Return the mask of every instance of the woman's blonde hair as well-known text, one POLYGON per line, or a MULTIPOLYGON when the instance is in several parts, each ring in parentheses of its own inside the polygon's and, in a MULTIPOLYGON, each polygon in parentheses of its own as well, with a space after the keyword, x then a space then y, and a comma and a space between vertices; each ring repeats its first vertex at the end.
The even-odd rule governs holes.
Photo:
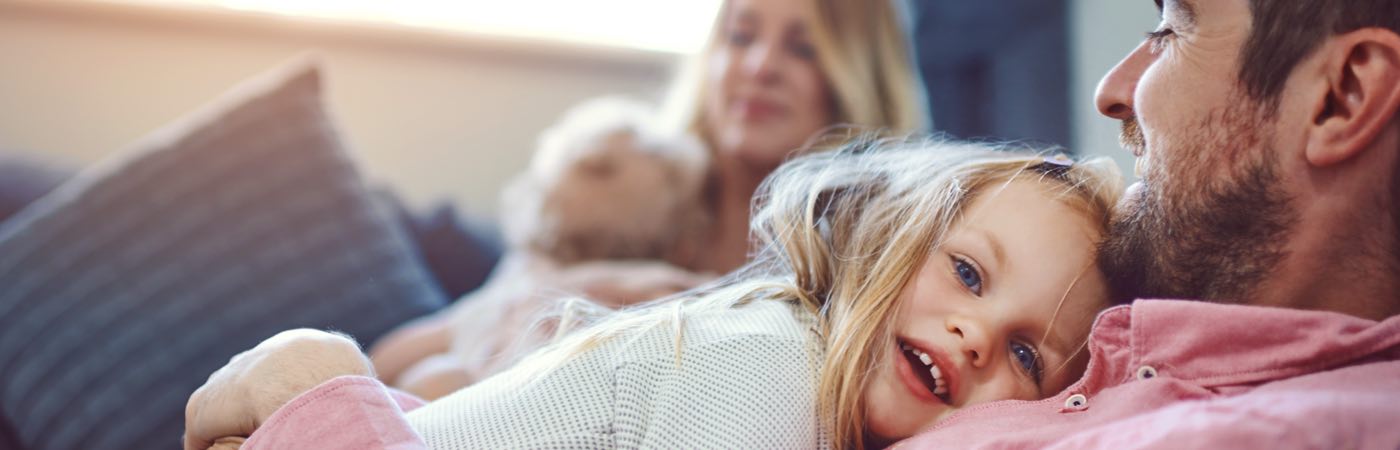
POLYGON ((900 293, 929 254, 938 247, 967 204, 1018 179, 1040 180, 1052 197, 1088 217, 1101 234, 1106 230, 1111 210, 1123 188, 1117 166, 1103 158, 1076 163, 979 144, 907 139, 897 140, 862 138, 831 152, 815 152, 784 164, 760 187, 750 228, 759 250, 751 263, 707 287, 601 316, 593 325, 569 334, 525 361, 525 373, 541 374, 573 356, 602 344, 608 339, 665 326, 674 330, 678 363, 685 321, 703 314, 724 311, 758 301, 777 301, 800 305, 818 318, 818 330, 825 348, 818 394, 821 422, 836 448, 864 448, 865 407, 862 396, 871 369, 894 340, 891 328, 900 293))
MULTIPOLYGON (((925 91, 915 71, 912 54, 899 11, 891 0, 807 0, 807 28, 818 64, 827 81, 833 100, 835 123, 884 128, 897 133, 908 133, 926 129, 929 125, 925 91)), ((730 1, 725 1, 714 21, 707 41, 702 50, 685 64, 669 90, 662 114, 670 126, 709 140, 704 123, 705 78, 710 54, 726 42, 725 23, 730 1)))

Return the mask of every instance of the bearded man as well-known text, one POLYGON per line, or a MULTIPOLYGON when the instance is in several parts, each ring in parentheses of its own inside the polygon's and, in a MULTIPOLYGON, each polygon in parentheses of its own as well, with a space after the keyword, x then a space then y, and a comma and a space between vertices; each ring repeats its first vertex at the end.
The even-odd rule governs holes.
POLYGON ((1162 23, 1101 81, 1096 100, 1101 114, 1123 121, 1122 144, 1137 157, 1140 181, 1125 197, 1098 258, 1119 303, 1133 302, 1100 314, 1088 343, 1091 359, 1085 378, 1050 401, 1006 403, 968 411, 905 443, 912 448, 1400 448, 1400 244, 1400 34, 1400 0, 1157 0, 1162 23))

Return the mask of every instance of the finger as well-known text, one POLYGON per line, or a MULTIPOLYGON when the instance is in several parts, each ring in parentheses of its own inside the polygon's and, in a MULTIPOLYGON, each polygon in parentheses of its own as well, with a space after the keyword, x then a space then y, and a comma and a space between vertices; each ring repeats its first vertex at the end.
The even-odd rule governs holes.
POLYGON ((196 423, 204 397, 206 394, 205 386, 201 386, 192 394, 187 402, 185 413, 185 431, 182 441, 185 450, 201 450, 209 447, 210 442, 201 439, 196 423))
POLYGON ((210 443, 207 442, 200 439, 195 435, 191 434, 188 429, 182 438, 183 448, 185 450, 203 450, 210 447, 210 443))
POLYGON ((200 388, 192 398, 186 412, 186 427, 183 441, 186 450, 201 450, 209 448, 221 438, 247 436, 255 430, 257 425, 253 422, 254 418, 239 403, 246 396, 236 393, 231 381, 218 380, 200 388))
POLYGON ((208 448, 211 450, 236 450, 241 448, 246 439, 241 437, 225 437, 217 440, 208 448))

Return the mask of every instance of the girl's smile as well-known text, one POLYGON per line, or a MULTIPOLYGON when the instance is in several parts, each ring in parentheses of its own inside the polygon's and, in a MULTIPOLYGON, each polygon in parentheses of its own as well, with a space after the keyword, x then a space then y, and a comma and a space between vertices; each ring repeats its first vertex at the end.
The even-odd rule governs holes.
POLYGON ((899 356, 892 358, 903 382, 915 396, 930 402, 935 402, 945 405, 952 405, 955 397, 957 373, 956 368, 946 354, 933 347, 903 337, 895 339, 899 356))

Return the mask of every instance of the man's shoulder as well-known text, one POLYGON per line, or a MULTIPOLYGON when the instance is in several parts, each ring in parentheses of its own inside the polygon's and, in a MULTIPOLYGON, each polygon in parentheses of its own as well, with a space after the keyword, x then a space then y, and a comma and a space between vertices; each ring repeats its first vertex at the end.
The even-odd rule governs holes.
POLYGON ((1248 395, 1265 396, 1284 394, 1291 396, 1294 402, 1303 402, 1314 400, 1324 403, 1336 403, 1345 396, 1355 395, 1359 398, 1386 399, 1400 413, 1400 356, 1392 355, 1388 359, 1371 358, 1348 365, 1301 374, 1261 385, 1250 391, 1248 395))

